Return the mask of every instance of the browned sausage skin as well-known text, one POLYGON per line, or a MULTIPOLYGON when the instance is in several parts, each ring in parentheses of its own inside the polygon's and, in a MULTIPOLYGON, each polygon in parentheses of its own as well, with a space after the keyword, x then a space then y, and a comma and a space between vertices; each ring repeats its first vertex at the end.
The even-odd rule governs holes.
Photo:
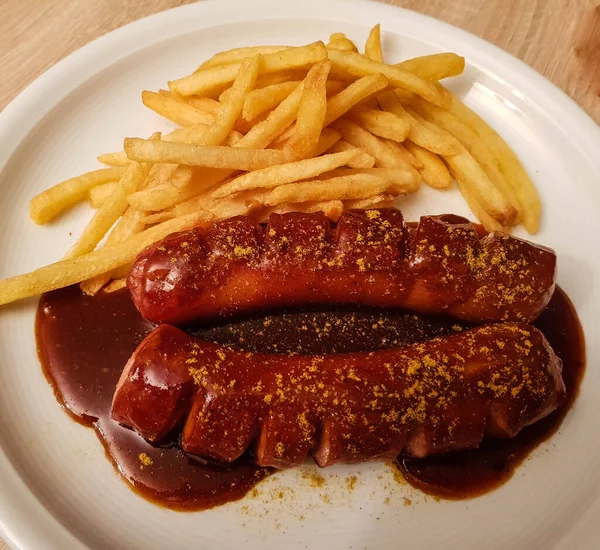
POLYGON ((270 355, 246 353, 197 339, 169 325, 161 325, 142 342, 126 366, 114 396, 112 418, 138 431, 144 437, 157 442, 175 426, 183 424, 182 448, 188 452, 225 461, 235 460, 254 442, 255 461, 260 465, 283 468, 301 464, 310 452, 320 466, 379 458, 392 458, 402 452, 419 457, 478 446, 484 435, 501 438, 515 436, 521 429, 548 414, 562 402, 566 391, 561 376, 562 364, 538 329, 519 322, 483 326, 407 347, 373 352, 311 356, 270 355))
POLYGON ((217 222, 207 231, 198 228, 172 235, 143 252, 133 265, 128 282, 134 302, 141 313, 151 321, 179 324, 213 319, 234 314, 296 305, 339 304, 384 307, 399 307, 420 312, 444 312, 461 319, 476 322, 533 321, 546 306, 554 290, 556 256, 551 250, 505 234, 491 233, 481 239, 472 223, 455 215, 422 216, 417 228, 408 230, 398 209, 387 209, 346 212, 334 228, 322 213, 271 214, 267 225, 258 225, 251 217, 241 216, 217 222))

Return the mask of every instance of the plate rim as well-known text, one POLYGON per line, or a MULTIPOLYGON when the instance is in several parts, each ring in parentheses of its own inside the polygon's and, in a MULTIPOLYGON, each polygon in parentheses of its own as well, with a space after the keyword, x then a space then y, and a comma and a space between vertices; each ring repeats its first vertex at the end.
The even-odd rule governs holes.
MULTIPOLYGON (((469 55, 469 62, 514 90, 509 82, 519 82, 518 88, 529 98, 536 97, 535 108, 542 111, 547 119, 571 135, 587 135, 585 143, 580 137, 576 145, 593 170, 600 176, 600 160, 594 155, 600 144, 600 127, 573 99, 531 67, 500 48, 469 32, 429 16, 391 5, 367 0, 328 0, 325 6, 321 0, 309 0, 292 4, 275 0, 253 0, 252 5, 242 0, 205 0, 163 11, 132 22, 95 39, 65 57, 40 75, 15 97, 0 113, 0 171, 4 168, 21 143, 53 108, 91 77, 123 59, 156 43, 177 36, 176 30, 171 27, 186 19, 187 14, 211 15, 207 23, 192 17, 189 24, 198 29, 243 21, 271 20, 274 15, 288 19, 314 17, 325 20, 356 22, 354 11, 369 10, 371 19, 383 19, 386 14, 411 18, 417 23, 416 28, 432 26, 440 31, 435 42, 443 42, 446 36, 473 47, 475 53, 469 55), (125 42, 134 47, 123 48, 125 42)), ((0 476, 5 487, 0 494, 0 533, 13 548, 86 548, 38 499, 17 472, 0 446, 0 476)), ((600 189, 592 192, 600 199, 600 189)))

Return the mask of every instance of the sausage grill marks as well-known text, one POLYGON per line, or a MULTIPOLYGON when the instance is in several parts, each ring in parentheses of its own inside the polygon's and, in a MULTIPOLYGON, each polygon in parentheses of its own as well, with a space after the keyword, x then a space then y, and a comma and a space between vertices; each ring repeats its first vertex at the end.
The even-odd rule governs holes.
POLYGON ((172 235, 143 252, 133 265, 128 282, 136 308, 147 318, 158 323, 182 324, 209 321, 234 315, 292 306, 347 305, 398 308, 424 313, 441 312, 459 319, 477 323, 514 321, 531 322, 540 314, 552 296, 555 284, 556 257, 553 251, 509 235, 493 233, 481 238, 472 223, 455 215, 423 216, 416 228, 408 228, 400 212, 391 208, 344 213, 334 228, 322 213, 302 213, 272 214, 267 225, 259 225, 249 216, 240 216, 217 222, 207 231, 199 228, 172 235))

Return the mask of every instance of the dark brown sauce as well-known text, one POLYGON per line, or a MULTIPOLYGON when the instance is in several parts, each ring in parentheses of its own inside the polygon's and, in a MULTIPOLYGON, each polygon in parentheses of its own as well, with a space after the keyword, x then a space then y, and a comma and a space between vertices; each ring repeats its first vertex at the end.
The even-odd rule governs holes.
MULTIPOLYGON (((54 388, 57 398, 76 420, 95 429, 115 467, 143 496, 165 506, 180 509, 203 509, 241 498, 259 481, 270 474, 273 470, 254 466, 249 453, 232 464, 210 462, 182 453, 175 439, 159 447, 152 446, 135 433, 120 426, 109 419, 113 392, 124 365, 133 351, 154 325, 143 319, 134 307, 127 291, 85 297, 76 286, 44 295, 40 301, 36 324, 38 351, 45 373, 54 388)), ((191 330, 197 336, 252 351, 279 352, 330 353, 380 349, 404 345, 438 336, 457 329, 455 321, 394 311, 330 311, 283 313, 191 330)), ((564 362, 564 377, 568 392, 568 402, 552 415, 524 431, 515 439, 503 441, 486 441, 480 450, 436 459, 415 460, 399 459, 397 465, 411 484, 433 494, 450 498, 465 498, 493 489, 507 480, 517 466, 533 448, 555 431, 575 398, 584 369, 583 335, 574 309, 562 291, 558 290, 550 304, 537 323, 564 362)))

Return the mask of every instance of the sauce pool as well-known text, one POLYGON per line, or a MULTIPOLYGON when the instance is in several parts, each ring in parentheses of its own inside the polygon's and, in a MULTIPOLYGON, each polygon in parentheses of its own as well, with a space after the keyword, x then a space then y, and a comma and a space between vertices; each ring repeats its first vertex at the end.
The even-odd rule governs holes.
MULTIPOLYGON (((123 367, 136 347, 155 326, 137 312, 127 290, 88 297, 82 294, 77 286, 43 295, 39 305, 36 322, 38 351, 44 372, 53 386, 57 399, 77 421, 94 429, 104 444, 107 455, 124 478, 143 496, 159 504, 178 509, 204 509, 241 498, 257 483, 275 470, 255 466, 249 452, 231 464, 208 461, 185 453, 179 448, 177 436, 160 446, 152 446, 135 433, 113 422, 110 417, 112 396, 123 367)), ((585 364, 583 335, 575 310, 564 292, 557 288, 551 302, 535 324, 546 336, 563 363, 563 376, 567 389, 567 399, 562 407, 510 440, 485 440, 480 449, 436 458, 414 459, 400 457, 394 462, 410 483, 428 493, 447 498, 467 498, 489 491, 505 482, 531 450, 556 431, 577 394, 585 364)), ((280 313, 190 330, 196 336, 249 351, 272 352, 333 353, 374 350, 411 344, 456 331, 456 321, 395 311, 351 311, 339 309, 280 313)))

